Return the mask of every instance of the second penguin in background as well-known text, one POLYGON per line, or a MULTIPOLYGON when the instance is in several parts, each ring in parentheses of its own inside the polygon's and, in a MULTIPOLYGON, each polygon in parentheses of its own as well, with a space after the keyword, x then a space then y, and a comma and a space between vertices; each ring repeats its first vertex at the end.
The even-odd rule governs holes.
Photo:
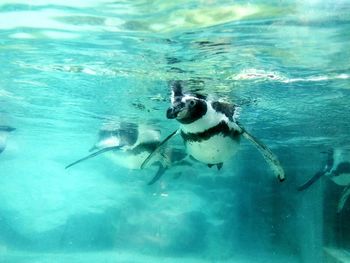
MULTIPOLYGON (((68 168, 81 162, 101 154, 105 153, 105 155, 117 165, 129 169, 141 169, 141 165, 145 160, 160 144, 160 131, 147 125, 123 122, 116 127, 114 126, 101 129, 98 135, 98 140, 90 150, 95 152, 66 166, 68 168)), ((148 183, 149 185, 155 183, 164 173, 170 166, 183 164, 188 165, 188 163, 184 160, 187 156, 185 152, 180 150, 167 147, 162 147, 162 149, 152 160, 147 166, 158 166, 158 170, 152 179, 148 183)))

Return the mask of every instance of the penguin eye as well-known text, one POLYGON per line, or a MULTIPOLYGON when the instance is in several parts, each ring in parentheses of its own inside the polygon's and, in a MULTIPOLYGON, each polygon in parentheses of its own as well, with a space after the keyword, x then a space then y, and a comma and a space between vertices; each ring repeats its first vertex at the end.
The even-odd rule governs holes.
POLYGON ((194 100, 190 100, 189 102, 189 106, 192 107, 196 104, 196 101, 194 100))

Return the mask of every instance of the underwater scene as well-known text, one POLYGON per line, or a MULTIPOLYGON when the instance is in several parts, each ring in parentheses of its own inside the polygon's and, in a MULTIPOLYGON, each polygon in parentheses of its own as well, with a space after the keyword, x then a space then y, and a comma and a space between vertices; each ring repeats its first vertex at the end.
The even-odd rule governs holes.
POLYGON ((350 23, 350 0, 271 0, 267 1, 189 0, 164 1, 160 0, 70 0, 0 0, 0 263, 79 263, 154 262, 311 263, 315 262, 336 263, 350 262, 350 23))

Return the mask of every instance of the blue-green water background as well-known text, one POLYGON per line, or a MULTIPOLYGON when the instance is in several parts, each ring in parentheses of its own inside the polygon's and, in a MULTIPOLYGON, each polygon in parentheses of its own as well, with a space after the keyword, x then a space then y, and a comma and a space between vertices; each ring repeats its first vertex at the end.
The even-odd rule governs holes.
POLYGON ((0 1, 0 125, 10 125, 18 129, 9 136, 7 148, 0 157, 0 262, 270 262, 323 262, 323 247, 349 248, 349 238, 328 239, 324 236, 337 236, 337 227, 329 226, 323 214, 337 215, 331 208, 325 211, 323 190, 333 186, 335 203, 342 191, 324 179, 307 192, 297 193, 296 188, 322 166, 325 156, 321 153, 331 147, 349 145, 350 110, 349 106, 350 84, 350 1, 156 1, 50 1, 0 1), (269 146, 280 159, 288 177, 285 183, 279 184, 255 148, 243 140, 240 152, 218 172, 201 164, 185 169, 170 169, 160 182, 152 186, 145 185, 155 172, 151 169, 132 171, 118 167, 102 156, 70 170, 64 170, 65 165, 84 155, 94 142, 99 128, 105 123, 126 121, 151 124, 160 129, 164 137, 178 127, 178 123, 165 119, 170 93, 167 82, 175 79, 196 80, 193 87, 218 98, 241 104, 240 122, 252 133, 269 146))

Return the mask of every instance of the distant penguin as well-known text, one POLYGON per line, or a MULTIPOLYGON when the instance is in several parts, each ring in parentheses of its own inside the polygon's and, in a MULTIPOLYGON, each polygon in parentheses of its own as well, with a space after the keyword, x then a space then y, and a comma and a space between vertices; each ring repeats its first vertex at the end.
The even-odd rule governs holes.
POLYGON ((340 201, 338 207, 338 211, 342 210, 350 193, 350 149, 342 148, 337 148, 331 149, 327 152, 327 160, 326 164, 323 169, 315 173, 315 175, 297 189, 300 191, 302 191, 308 188, 319 179, 323 176, 330 178, 333 182, 341 186, 346 186, 344 190, 340 201))
MULTIPOLYGON (((197 94, 184 93, 181 81, 175 81, 171 83, 172 94, 171 99, 171 106, 167 111, 166 115, 168 119, 176 119, 180 124, 180 128, 168 136, 160 145, 164 143, 176 134, 180 134, 184 142, 188 154, 197 160, 211 167, 216 165, 219 170, 225 161, 232 157, 239 147, 239 143, 242 136, 250 141, 259 150, 274 172, 279 181, 285 181, 285 176, 284 171, 277 158, 264 144, 260 142, 245 130, 237 121, 237 107, 231 104, 217 101, 211 101, 205 96, 197 94)), ((145 164, 148 164, 146 159, 145 164)))
POLYGON ((1 126, 0 124, 0 154, 5 150, 7 143, 7 138, 9 133, 15 130, 15 128, 8 126, 1 126))
MULTIPOLYGON (((117 129, 103 129, 99 131, 98 139, 96 143, 89 151, 97 150, 101 150, 107 147, 114 147, 112 151, 107 151, 106 156, 118 165, 130 169, 139 169, 142 163, 153 150, 157 147, 160 141, 160 131, 145 125, 137 125, 133 123, 127 123, 123 122, 117 129)), ((159 161, 159 158, 154 160, 159 161)))
MULTIPOLYGON (((119 166, 130 169, 141 169, 141 166, 145 159, 159 146, 160 140, 160 131, 145 125, 139 125, 132 123, 121 123, 118 128, 111 128, 101 129, 99 132, 98 139, 94 146, 90 150, 95 152, 66 166, 66 169, 85 160, 89 159, 105 152, 107 157, 119 166)), ((156 174, 148 184, 153 184, 162 176, 167 168, 172 165, 175 165, 185 159, 186 153, 174 155, 175 150, 171 149, 167 149, 163 147, 161 152, 154 157, 148 166, 154 165, 158 166, 158 170, 156 174)))

